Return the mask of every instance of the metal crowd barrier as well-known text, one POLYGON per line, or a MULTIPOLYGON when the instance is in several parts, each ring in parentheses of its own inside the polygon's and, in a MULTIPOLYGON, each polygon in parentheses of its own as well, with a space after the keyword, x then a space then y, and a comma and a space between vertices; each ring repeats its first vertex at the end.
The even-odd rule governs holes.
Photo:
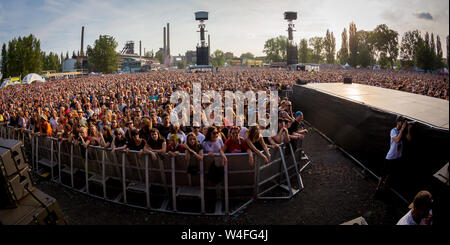
POLYGON ((304 187, 301 175, 302 170, 311 163, 302 149, 300 140, 294 148, 291 144, 281 145, 276 149, 270 149, 271 156, 271 162, 266 164, 255 154, 255 162, 252 168, 248 162, 248 153, 227 154, 227 164, 223 166, 223 177, 218 181, 214 182, 209 177, 211 173, 211 166, 221 162, 221 156, 204 156, 203 161, 199 161, 191 156, 190 162, 186 162, 184 153, 173 157, 167 154, 159 155, 155 161, 149 154, 131 151, 127 154, 123 151, 114 151, 96 146, 85 148, 79 144, 75 144, 71 142, 59 141, 55 138, 36 136, 26 131, 18 131, 11 127, 0 127, 0 137, 19 140, 23 142, 25 148, 30 151, 33 172, 41 176, 47 173, 51 180, 76 191, 112 202, 134 207, 157 211, 188 214, 221 215, 233 215, 256 199, 290 199, 301 191, 304 187), (193 174, 188 173, 188 165, 197 166, 198 172, 193 174))

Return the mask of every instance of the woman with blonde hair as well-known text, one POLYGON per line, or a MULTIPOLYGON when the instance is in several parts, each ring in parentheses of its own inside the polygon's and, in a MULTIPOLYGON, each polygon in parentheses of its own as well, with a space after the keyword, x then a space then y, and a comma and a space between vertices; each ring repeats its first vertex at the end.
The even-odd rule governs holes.
POLYGON ((187 135, 186 139, 185 150, 185 159, 188 164, 189 164, 187 169, 188 173, 192 175, 197 174, 199 170, 197 165, 192 164, 191 157, 191 153, 194 158, 195 158, 199 160, 203 160, 203 149, 202 145, 198 142, 196 134, 192 132, 187 135))
POLYGON ((266 164, 270 163, 270 158, 271 156, 266 144, 265 143, 258 126, 250 126, 250 127, 246 133, 245 141, 250 149, 262 158, 263 158, 266 164), (260 151, 263 151, 267 154, 265 155, 260 151))

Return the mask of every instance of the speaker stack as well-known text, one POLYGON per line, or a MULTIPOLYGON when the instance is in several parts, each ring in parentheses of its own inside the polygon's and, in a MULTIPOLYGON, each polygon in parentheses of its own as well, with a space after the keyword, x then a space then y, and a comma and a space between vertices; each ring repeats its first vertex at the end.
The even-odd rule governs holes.
POLYGON ((26 196, 28 193, 25 189, 25 185, 31 192, 33 189, 29 167, 26 163, 23 148, 20 141, 0 139, 0 208, 12 208, 17 207, 17 202, 26 196))
POLYGON ((344 84, 352 84, 352 78, 351 77, 348 77, 344 78, 344 84))
POLYGON ((21 141, 13 140, 0 139, 0 224, 8 225, 19 224, 61 224, 65 223, 62 213, 55 199, 47 195, 34 187, 32 181, 30 168, 25 157, 24 151, 21 141))

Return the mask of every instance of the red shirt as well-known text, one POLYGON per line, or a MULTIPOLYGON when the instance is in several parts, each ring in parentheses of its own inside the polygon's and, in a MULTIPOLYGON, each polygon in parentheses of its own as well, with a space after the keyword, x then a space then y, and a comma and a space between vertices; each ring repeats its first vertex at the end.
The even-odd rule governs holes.
POLYGON ((227 152, 225 153, 241 153, 245 152, 248 148, 247 144, 245 142, 242 138, 239 138, 238 141, 231 140, 233 139, 231 138, 230 138, 226 140, 225 144, 227 147, 227 152))

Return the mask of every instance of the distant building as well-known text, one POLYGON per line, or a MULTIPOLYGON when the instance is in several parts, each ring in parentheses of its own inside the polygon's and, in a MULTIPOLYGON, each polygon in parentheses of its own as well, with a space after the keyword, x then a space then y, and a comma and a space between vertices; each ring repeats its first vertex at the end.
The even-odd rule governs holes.
POLYGON ((75 65, 77 61, 76 59, 69 59, 65 60, 62 64, 62 72, 71 72, 75 71, 75 65))
POLYGON ((189 64, 196 64, 196 51, 187 51, 185 55, 186 64, 188 65, 189 64))
POLYGON ((232 58, 229 65, 232 66, 241 66, 242 64, 242 59, 238 58, 234 58, 233 60, 232 58))
POLYGON ((223 55, 225 56, 225 60, 229 60, 233 58, 234 56, 235 55, 231 52, 227 52, 223 55))

